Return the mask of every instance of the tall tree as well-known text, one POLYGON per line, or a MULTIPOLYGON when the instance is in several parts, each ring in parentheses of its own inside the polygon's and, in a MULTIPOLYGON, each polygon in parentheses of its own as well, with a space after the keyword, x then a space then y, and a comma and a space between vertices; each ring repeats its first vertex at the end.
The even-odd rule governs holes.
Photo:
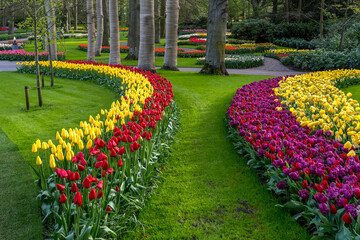
POLYGON ((14 34, 14 30, 15 16, 15 4, 12 0, 10 7, 10 16, 9 23, 8 34, 11 35, 9 34, 14 34))
POLYGON ((165 27, 166 10, 166 0, 159 0, 161 1, 160 8, 160 14, 159 18, 160 24, 160 38, 164 38, 165 37, 165 33, 166 25, 165 27))
POLYGON ((272 17, 272 18, 275 23, 277 20, 278 4, 278 0, 273 0, 273 4, 272 17))
POLYGON ((119 28, 118 7, 118 1, 116 0, 109 0, 109 13, 110 33, 110 51, 109 64, 120 64, 121 61, 120 56, 120 51, 119 32, 119 28))
POLYGON ((205 59, 205 63, 203 67, 200 72, 203 73, 209 74, 224 75, 228 75, 225 65, 225 54, 226 32, 227 23, 228 7, 228 0, 209 0, 208 20, 207 33, 206 55, 205 59))
POLYGON ((56 29, 56 19, 54 10, 53 1, 51 0, 46 0, 45 5, 45 9, 47 17, 47 23, 49 34, 49 52, 51 56, 51 60, 57 60, 57 48, 56 29))
POLYGON ((138 67, 150 71, 155 72, 155 39, 154 16, 154 0, 140 0, 140 37, 139 54, 138 67))
POLYGON ((167 0, 166 17, 166 38, 165 53, 164 60, 163 69, 172 70, 178 71, 177 64, 177 50, 178 44, 177 46, 178 35, 177 30, 178 32, 179 6, 179 0, 167 0))
POLYGON ((319 32, 320 38, 323 38, 323 23, 325 7, 325 0, 321 0, 320 11, 320 15, 319 28, 319 32))
POLYGON ((285 0, 285 12, 286 22, 289 22, 290 20, 289 5, 289 0, 285 0))
POLYGON ((86 0, 87 2, 87 18, 88 38, 88 43, 87 60, 90 61, 95 61, 95 22, 93 4, 93 0, 86 0))
POLYGON ((298 4, 297 15, 296 21, 298 24, 301 20, 302 10, 302 0, 298 0, 298 4))
POLYGON ((108 7, 108 0, 102 0, 103 2, 103 6, 104 26, 103 37, 103 41, 102 45, 105 46, 110 46, 109 40, 110 38, 109 20, 108 7))
POLYGON ((128 32, 128 42, 129 50, 128 54, 125 59, 130 60, 138 60, 139 46, 140 38, 139 40, 140 28, 140 4, 139 0, 129 0, 129 10, 128 21, 129 25, 128 32))
POLYGON ((95 49, 95 56, 101 56, 101 52, 103 39, 104 23, 103 18, 103 1, 101 0, 96 0, 96 4, 97 20, 97 31, 95 49))
POLYGON ((78 20, 78 0, 75 0, 74 3, 74 22, 75 20, 74 26, 74 30, 77 30, 78 20))
POLYGON ((160 15, 159 8, 159 0, 154 0, 154 9, 155 25, 155 43, 160 43, 160 18, 159 13, 160 15))

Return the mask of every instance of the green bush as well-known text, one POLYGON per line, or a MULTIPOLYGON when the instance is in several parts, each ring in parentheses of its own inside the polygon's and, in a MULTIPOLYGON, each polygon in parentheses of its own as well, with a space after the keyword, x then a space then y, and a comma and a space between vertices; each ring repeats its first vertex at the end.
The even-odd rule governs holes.
POLYGON ((315 49, 315 40, 309 41, 303 39, 297 38, 283 38, 279 39, 274 39, 272 42, 275 44, 280 46, 293 48, 300 49, 315 49))
POLYGON ((30 35, 28 34, 24 33, 26 34, 18 34, 6 35, 8 34, 4 35, 0 35, 0 41, 11 40, 13 40, 15 36, 17 40, 18 39, 26 38, 30 35))
POLYGON ((298 53, 291 56, 285 59, 280 60, 285 63, 292 63, 296 67, 305 70, 317 71, 321 70, 342 69, 342 68, 349 69, 360 69, 360 47, 351 51, 331 51, 319 50, 311 52, 305 53, 298 53))
POLYGON ((268 21, 264 19, 248 19, 250 20, 245 20, 237 23, 232 26, 231 31, 232 34, 234 38, 238 39, 247 40, 253 40, 256 42, 267 42, 268 40, 267 31, 271 26, 272 24, 268 21))

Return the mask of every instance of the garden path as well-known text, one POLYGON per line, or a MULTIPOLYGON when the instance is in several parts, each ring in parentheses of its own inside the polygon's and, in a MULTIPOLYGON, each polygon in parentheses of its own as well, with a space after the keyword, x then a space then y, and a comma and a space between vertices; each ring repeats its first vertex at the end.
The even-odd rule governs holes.
POLYGON ((227 138, 227 129, 224 119, 226 111, 237 88, 243 85, 269 77, 263 76, 232 75, 228 77, 214 76, 185 72, 168 72, 160 70, 159 74, 171 81, 176 102, 181 110, 181 128, 176 137, 176 141, 172 146, 173 154, 169 160, 169 164, 164 173, 164 182, 151 198, 140 215, 139 220, 144 223, 145 232, 141 227, 126 239, 141 239, 144 235, 151 239, 297 239, 309 239, 306 231, 291 218, 289 214, 280 208, 274 207, 276 200, 261 182, 257 173, 246 166, 246 159, 238 155, 233 146, 231 139, 227 138))
MULTIPOLYGON (((296 70, 289 67, 285 66, 278 60, 271 58, 269 58, 265 57, 264 65, 263 66, 247 69, 227 69, 227 71, 231 74, 235 74, 258 75, 263 75, 280 76, 293 75, 302 74, 306 72, 304 71, 296 70)), ((0 61, 0 72, 3 71, 16 71, 16 61, 0 61)), ((200 68, 180 68, 179 67, 180 71, 189 72, 198 72, 202 69, 200 68)))

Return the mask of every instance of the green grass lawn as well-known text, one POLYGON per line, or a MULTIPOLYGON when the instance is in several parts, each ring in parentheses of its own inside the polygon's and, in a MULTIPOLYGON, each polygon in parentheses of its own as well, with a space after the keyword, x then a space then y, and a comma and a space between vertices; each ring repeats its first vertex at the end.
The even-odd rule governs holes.
MULTIPOLYGON (((79 127, 80 120, 88 120, 90 114, 94 115, 100 112, 100 108, 109 108, 111 104, 118 96, 110 89, 88 81, 79 81, 59 78, 55 78, 55 84, 53 88, 47 87, 42 91, 44 108, 37 107, 37 89, 30 89, 30 99, 31 109, 27 112, 25 103, 24 86, 36 87, 36 79, 34 75, 11 72, 0 72, 1 81, 0 96, 0 166, 3 171, 0 177, 0 202, 0 239, 42 239, 42 227, 38 204, 35 198, 39 191, 33 182, 33 175, 28 163, 35 164, 35 156, 31 151, 32 143, 38 138, 42 140, 54 139, 56 132, 64 128, 72 128, 79 127)), ((46 85, 49 86, 49 78, 45 77, 46 85)), ((43 159, 44 164, 49 161, 47 159, 43 159)))
POLYGON ((264 76, 232 75, 228 77, 202 75, 197 73, 179 72, 167 72, 161 70, 157 72, 172 82, 176 102, 180 108, 182 114, 180 131, 176 136, 176 141, 172 147, 173 154, 164 173, 164 182, 152 197, 139 217, 144 224, 144 228, 139 227, 135 233, 129 235, 126 239, 142 239, 146 234, 149 239, 291 239, 310 239, 307 231, 294 221, 288 212, 275 206, 277 201, 273 194, 261 182, 256 172, 246 166, 247 160, 237 154, 231 140, 227 138, 227 128, 224 121, 224 116, 237 88, 254 81, 268 78, 264 76))

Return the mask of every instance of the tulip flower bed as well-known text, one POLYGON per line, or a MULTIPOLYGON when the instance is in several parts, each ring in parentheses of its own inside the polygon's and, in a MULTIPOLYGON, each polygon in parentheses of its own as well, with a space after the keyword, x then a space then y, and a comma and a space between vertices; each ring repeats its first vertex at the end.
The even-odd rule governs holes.
POLYGON ((358 149, 360 141, 360 110, 359 103, 355 100, 351 99, 351 93, 345 94, 337 87, 344 87, 349 85, 358 84, 360 81, 360 70, 336 70, 334 71, 326 71, 300 75, 289 78, 285 81, 281 81, 278 88, 274 89, 275 93, 281 98, 283 104, 287 105, 302 125, 306 125, 312 129, 322 129, 325 131, 331 131, 335 140, 343 143, 350 141, 358 149))
MULTIPOLYGON (((359 204, 360 192, 360 161, 354 151, 354 146, 348 142, 344 144, 334 139, 331 131, 310 128, 305 124, 298 121, 293 108, 289 110, 285 102, 281 102, 274 89, 282 89, 284 84, 292 84, 296 79, 303 78, 299 82, 309 87, 316 88, 309 75, 301 76, 291 77, 281 77, 255 82, 238 89, 227 112, 231 135, 239 152, 249 157, 248 165, 261 171, 268 179, 267 183, 270 189, 279 195, 279 199, 283 204, 278 206, 289 208, 294 214, 294 218, 307 225, 316 237, 332 239, 357 239, 360 233, 358 216, 360 208, 359 204)), ((312 102, 308 97, 293 89, 286 88, 291 91, 289 97, 298 99, 304 98, 302 102, 310 112, 312 102)), ((338 72, 333 72, 332 83, 352 81, 351 75, 342 75, 338 72)), ((335 92, 321 98, 325 100, 331 96, 338 97, 335 92)), ((317 73, 313 75, 325 77, 322 73, 317 73)), ((347 100, 343 96, 339 101, 347 100)), ((322 78, 313 78, 318 81, 322 78)), ((323 87, 330 87, 330 84, 323 87)), ((343 107, 339 105, 339 109, 343 107)))
MULTIPOLYGON (((79 128, 64 130, 56 133, 56 140, 41 141, 37 140, 33 145, 32 150, 36 155, 36 164, 33 168, 38 177, 37 184, 41 187, 41 192, 38 197, 41 201, 45 219, 51 218, 51 237, 55 239, 93 239, 97 238, 110 239, 119 239, 137 223, 136 215, 144 205, 144 199, 150 195, 152 189, 156 187, 156 179, 164 162, 164 158, 168 151, 167 144, 171 141, 175 128, 176 112, 171 83, 161 76, 135 68, 118 65, 110 65, 81 61, 53 62, 55 75, 69 78, 88 79, 113 87, 120 95, 120 99, 112 104, 110 109, 104 110, 95 117, 90 116, 89 121, 82 121, 79 128)), ((26 73, 35 73, 34 63, 25 62, 20 65, 19 71, 26 73)), ((45 72, 49 72, 49 62, 40 62, 41 69, 45 72)))
POLYGON ((276 49, 272 50, 266 50, 263 55, 266 57, 271 57, 276 59, 279 60, 283 58, 288 57, 291 55, 299 53, 306 53, 310 51, 311 50, 305 49, 300 49, 302 50, 294 49, 276 49))
MULTIPOLYGON (((87 52, 88 46, 87 44, 79 44, 78 47, 79 50, 87 52)), ((120 46, 120 52, 123 53, 128 53, 129 49, 129 46, 120 46)), ((103 46, 102 45, 101 52, 106 53, 110 53, 110 46, 103 46)))
MULTIPOLYGON (((263 65, 264 63, 264 56, 246 55, 237 56, 231 55, 226 55, 225 58, 225 64, 226 68, 242 69, 247 68, 257 67, 263 65)), ((196 63, 194 64, 199 65, 204 65, 205 63, 205 59, 204 57, 202 58, 198 58, 196 63)))
MULTIPOLYGON (((245 43, 247 44, 233 45, 235 44, 227 45, 225 47, 225 53, 228 54, 241 54, 248 53, 263 52, 268 50, 272 47, 276 47, 276 46, 270 43, 257 43, 259 44, 245 43)), ((198 50, 205 50, 206 48, 205 44, 197 47, 198 50)))
POLYGON ((195 58, 204 57, 206 54, 206 50, 195 50, 193 51, 179 51, 178 53, 178 57, 185 58, 195 58))
MULTIPOLYGON (((19 50, 8 50, 0 51, 0 60, 20 61, 33 61, 35 57, 35 53, 33 52, 26 52, 25 50, 21 49, 19 50)), ((47 52, 39 52, 39 60, 41 61, 48 60, 48 57, 49 53, 47 52)), ((61 52, 57 52, 58 60, 62 60, 61 61, 65 60, 65 53, 61 52)))
MULTIPOLYGON (((7 41, 9 42, 0 43, 0 49, 7 50, 12 50, 12 45, 14 41, 7 41)), ((23 49, 25 44, 27 44, 25 43, 29 41, 16 41, 17 44, 19 49, 23 49)))

